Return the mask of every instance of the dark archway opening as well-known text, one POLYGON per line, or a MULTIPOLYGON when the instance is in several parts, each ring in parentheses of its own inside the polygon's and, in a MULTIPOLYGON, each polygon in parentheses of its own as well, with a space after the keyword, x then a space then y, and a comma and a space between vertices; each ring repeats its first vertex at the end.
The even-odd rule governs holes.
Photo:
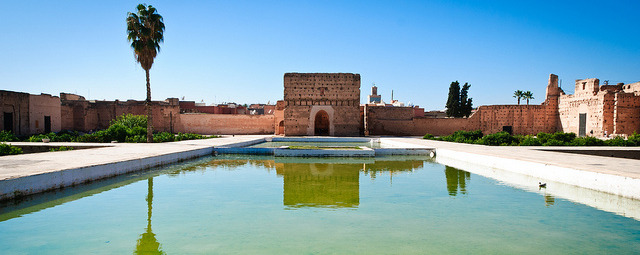
POLYGON ((277 127, 278 129, 277 134, 279 135, 284 134, 284 121, 280 121, 278 127, 277 127))
POLYGON ((329 117, 326 111, 322 110, 321 110, 316 114, 315 118, 314 127, 314 135, 319 136, 328 136, 329 134, 329 128, 330 124, 329 117))

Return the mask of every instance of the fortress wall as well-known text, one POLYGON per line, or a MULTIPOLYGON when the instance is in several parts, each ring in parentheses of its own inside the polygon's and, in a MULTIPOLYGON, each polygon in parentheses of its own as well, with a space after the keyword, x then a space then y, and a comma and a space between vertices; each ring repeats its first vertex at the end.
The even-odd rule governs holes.
POLYGON ((185 114, 179 114, 179 124, 175 126, 175 132, 205 134, 226 134, 230 135, 235 134, 273 134, 275 131, 274 123, 275 119, 275 115, 243 115, 221 114, 193 114, 187 113, 185 114))

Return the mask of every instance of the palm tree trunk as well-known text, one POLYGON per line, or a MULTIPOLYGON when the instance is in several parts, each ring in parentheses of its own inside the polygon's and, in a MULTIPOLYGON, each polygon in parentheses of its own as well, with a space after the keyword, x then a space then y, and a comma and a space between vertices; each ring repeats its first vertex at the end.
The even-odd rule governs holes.
POLYGON ((149 70, 145 68, 146 78, 146 87, 147 95, 145 103, 147 118, 147 143, 152 143, 153 141, 153 124, 152 126, 153 120, 152 115, 151 98, 150 79, 149 74, 149 70))
POLYGON ((518 105, 520 105, 520 99, 522 98, 517 98, 518 103, 517 101, 518 105))

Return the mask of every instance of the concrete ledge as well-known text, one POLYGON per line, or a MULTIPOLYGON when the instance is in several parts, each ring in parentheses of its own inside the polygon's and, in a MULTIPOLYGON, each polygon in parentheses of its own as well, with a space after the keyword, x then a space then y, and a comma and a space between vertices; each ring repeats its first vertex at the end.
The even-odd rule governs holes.
POLYGON ((219 148, 214 148, 214 151, 219 154, 246 154, 265 155, 273 155, 276 148, 258 148, 236 147, 228 148, 222 147, 217 147, 219 148))
POLYGON ((431 155, 431 154, 434 150, 435 149, 423 148, 376 148, 375 150, 374 148, 375 154, 376 156, 389 155, 431 155))
POLYGON ((534 177, 542 180, 553 181, 617 195, 635 199, 640 199, 640 179, 596 172, 579 170, 571 168, 535 162, 484 155, 456 151, 445 149, 436 149, 437 154, 436 161, 447 165, 456 165, 455 161, 467 162, 482 166, 494 168, 534 177))
POLYGON ((461 160, 438 156, 436 162, 443 164, 496 180, 503 184, 534 193, 540 194, 545 203, 554 203, 555 197, 567 199, 574 202, 583 204, 606 211, 615 213, 622 216, 630 217, 640 221, 640 200, 638 200, 605 192, 598 191, 563 183, 557 181, 539 178, 506 170, 499 169, 461 160), (548 183, 546 188, 539 188, 538 182, 548 183))
POLYGON ((274 142, 370 142, 372 138, 354 137, 273 137, 271 140, 274 142))
POLYGON ((196 149, 162 155, 105 164, 74 168, 11 179, 0 181, 0 200, 9 199, 19 196, 32 194, 79 184, 91 181, 123 174, 172 163, 188 159, 209 155, 213 154, 213 148, 202 148, 196 149))
POLYGON ((274 155, 278 157, 375 157, 375 152, 373 149, 366 147, 359 147, 362 149, 358 150, 324 149, 318 149, 320 150, 312 149, 298 149, 278 148, 274 150, 274 155))

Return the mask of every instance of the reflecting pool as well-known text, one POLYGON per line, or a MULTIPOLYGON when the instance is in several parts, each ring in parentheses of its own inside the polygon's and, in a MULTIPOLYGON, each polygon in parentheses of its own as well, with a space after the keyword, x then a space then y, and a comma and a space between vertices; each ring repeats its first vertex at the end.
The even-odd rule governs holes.
POLYGON ((127 175, 91 184, 0 203, 0 245, 2 254, 199 254, 427 254, 633 254, 640 250, 640 221, 597 209, 540 191, 521 189, 486 177, 436 163, 424 157, 339 158, 278 158, 266 156, 223 155, 215 157, 208 157, 142 173, 127 175))

